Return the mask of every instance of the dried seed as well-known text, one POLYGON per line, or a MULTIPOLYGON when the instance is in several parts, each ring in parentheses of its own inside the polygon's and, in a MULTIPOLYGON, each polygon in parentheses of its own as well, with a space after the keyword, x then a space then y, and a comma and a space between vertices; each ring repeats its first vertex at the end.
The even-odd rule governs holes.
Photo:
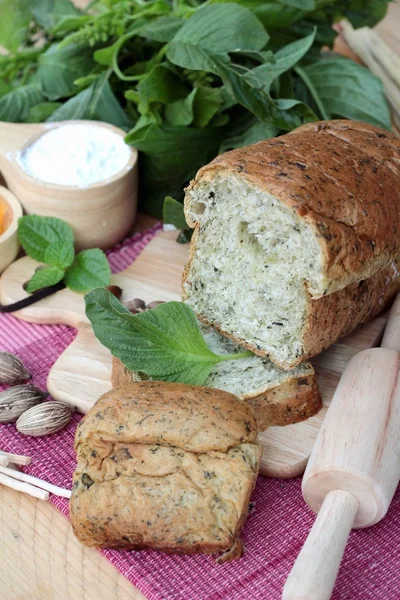
POLYGON ((31 373, 27 371, 24 365, 20 359, 12 354, 5 352, 0 352, 0 383, 11 385, 23 381, 25 381, 31 378, 31 373))
POLYGON ((135 298, 135 299, 125 302, 124 305, 128 310, 134 314, 141 312, 146 309, 146 305, 144 301, 143 300, 139 298, 135 298))
POLYGON ((106 288, 111 293, 118 299, 120 299, 122 295, 123 291, 119 286, 113 285, 111 285, 106 288))
POLYGON ((16 426, 18 431, 23 434, 37 437, 52 434, 64 428, 70 421, 72 414, 71 408, 61 402, 51 401, 33 407, 21 415, 17 421, 16 426))
POLYGON ((30 385, 19 385, 8 389, 0 393, 0 423, 8 423, 15 422, 25 411, 42 402, 47 395, 35 387, 30 385))
POLYGON ((146 309, 148 310, 152 309, 161 304, 166 303, 163 301, 154 301, 148 304, 147 303, 146 309))

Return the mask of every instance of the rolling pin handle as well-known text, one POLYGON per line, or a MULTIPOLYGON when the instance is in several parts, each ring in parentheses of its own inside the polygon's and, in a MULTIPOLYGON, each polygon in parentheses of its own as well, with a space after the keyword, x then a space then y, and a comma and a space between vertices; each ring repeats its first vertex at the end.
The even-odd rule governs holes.
POLYGON ((388 321, 385 330, 381 345, 381 347, 398 351, 400 351, 400 293, 396 298, 390 311, 388 321))
POLYGON ((326 496, 312 528, 302 549, 298 556, 284 587, 282 600, 328 600, 331 596, 334 585, 346 544, 349 535, 359 506, 358 501, 351 493, 341 490, 333 490, 326 496))

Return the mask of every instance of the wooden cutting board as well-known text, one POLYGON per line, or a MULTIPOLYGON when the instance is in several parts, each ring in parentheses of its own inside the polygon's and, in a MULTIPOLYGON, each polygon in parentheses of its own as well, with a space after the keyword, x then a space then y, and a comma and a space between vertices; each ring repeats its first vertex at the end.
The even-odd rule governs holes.
MULTIPOLYGON (((83 297, 68 290, 64 290, 32 306, 15 313, 16 317, 29 322, 52 324, 65 324, 78 329, 76 338, 55 363, 49 374, 47 383, 49 391, 54 398, 72 405, 82 412, 87 412, 100 396, 111 388, 111 354, 96 339, 85 315, 83 297)), ((318 415, 300 423, 283 427, 272 427, 259 435, 263 450, 260 472, 265 475, 284 478, 300 475, 304 470, 320 426, 341 374, 349 359, 359 350, 377 345, 385 324, 385 318, 381 317, 344 339, 313 360, 323 398, 323 408, 318 415)), ((112 276, 112 283, 123 288, 122 302, 138 296, 148 302, 155 300, 180 300, 181 273, 188 256, 188 246, 175 243, 176 232, 162 232, 151 241, 133 264, 127 270, 112 276)), ((30 279, 38 263, 26 256, 12 264, 3 274, 0 280, 0 302, 7 305, 27 296, 22 285, 30 279)))

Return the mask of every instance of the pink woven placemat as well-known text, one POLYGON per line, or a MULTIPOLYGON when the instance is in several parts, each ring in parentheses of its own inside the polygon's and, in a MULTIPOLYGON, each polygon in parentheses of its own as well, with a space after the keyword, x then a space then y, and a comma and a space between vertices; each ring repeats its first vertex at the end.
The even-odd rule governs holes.
MULTIPOLYGON (((284 582, 313 522, 313 516, 302 500, 300 479, 288 481, 259 478, 252 499, 255 503, 255 511, 250 515, 243 531, 246 553, 242 559, 225 565, 216 565, 211 557, 195 556, 168 556, 152 551, 137 552, 103 551, 104 556, 133 584, 150 600, 276 600, 280 598, 284 582)), ((333 596, 333 600, 399 600, 400 593, 400 494, 398 489, 387 517, 373 528, 356 531, 351 534, 333 596)), ((70 344, 75 334, 74 330, 64 326, 51 326, 26 324, 8 315, 0 315, 0 349, 10 351, 18 355, 33 374, 33 383, 44 390, 48 371, 62 351, 70 344)), ((29 454, 34 459, 26 471, 60 486, 69 487, 75 463, 73 436, 81 415, 75 415, 67 429, 46 438, 28 438, 17 433, 13 425, 0 425, 0 448, 6 451, 29 454)), ((109 259, 114 271, 123 270, 133 261, 160 227, 155 227, 142 234, 137 234, 109 253, 109 259)), ((52 496, 51 501, 68 517, 68 501, 52 496)))

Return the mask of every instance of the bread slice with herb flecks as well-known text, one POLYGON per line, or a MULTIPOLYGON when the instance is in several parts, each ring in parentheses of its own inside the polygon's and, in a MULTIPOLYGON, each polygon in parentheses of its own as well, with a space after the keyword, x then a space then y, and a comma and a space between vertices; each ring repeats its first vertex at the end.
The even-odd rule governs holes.
MULTIPOLYGON (((317 413, 321 407, 321 399, 314 370, 311 364, 306 361, 290 371, 285 371, 276 366, 268 359, 254 355, 241 359, 221 362, 213 367, 204 385, 210 387, 226 391, 249 403, 254 409, 260 432, 273 425, 285 425, 301 421, 317 413)), ((209 348, 216 354, 222 355, 242 352, 243 348, 228 338, 224 337, 214 329, 205 325, 200 325, 203 336, 209 348)), ((112 382, 113 387, 117 387, 136 381, 148 379, 147 375, 140 373, 135 373, 126 368, 119 359, 113 357, 112 382)))

